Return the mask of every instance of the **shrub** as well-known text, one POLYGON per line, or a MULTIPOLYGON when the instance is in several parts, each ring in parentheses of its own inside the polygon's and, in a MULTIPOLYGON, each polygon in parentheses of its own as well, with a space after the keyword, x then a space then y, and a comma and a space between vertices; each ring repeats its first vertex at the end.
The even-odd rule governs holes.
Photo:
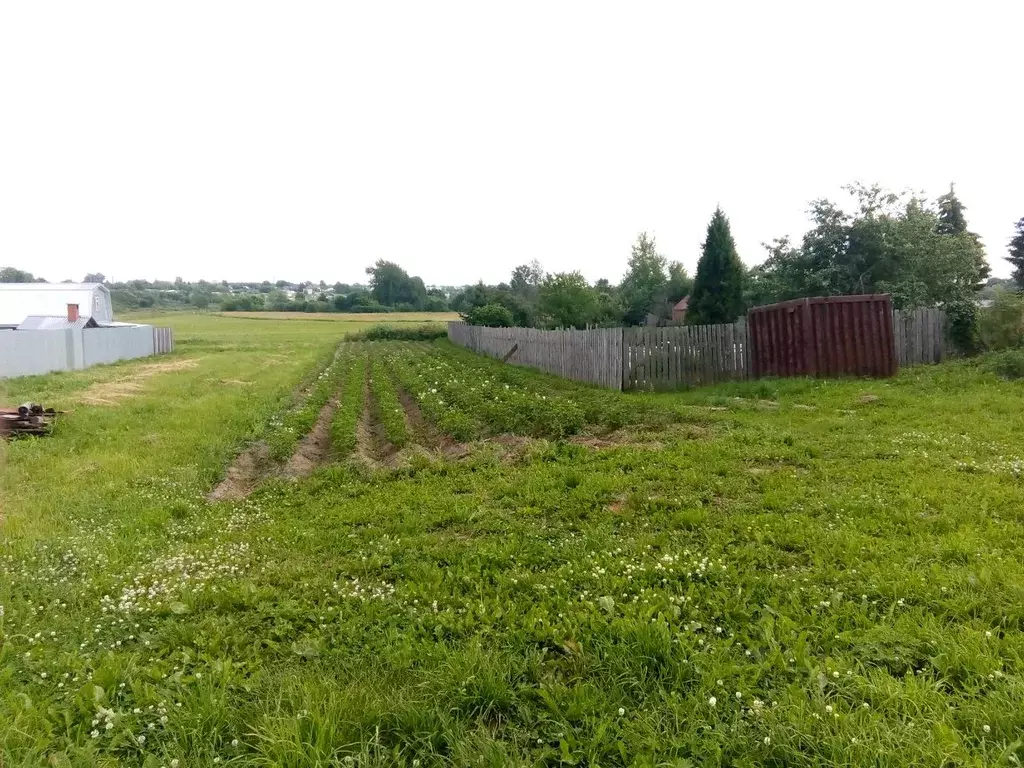
POLYGON ((992 305, 981 312, 980 327, 981 341, 987 349, 995 351, 1018 348, 1024 345, 1024 296, 1013 291, 997 290, 992 305))
POLYGON ((949 325, 949 338, 958 352, 964 355, 975 355, 980 351, 981 345, 979 327, 979 319, 980 311, 976 302, 972 300, 959 300, 948 303, 945 308, 949 325))
POLYGON ((494 327, 514 327, 514 319, 511 312, 505 307, 499 304, 487 304, 470 309, 464 316, 465 321, 472 325, 494 327))
POLYGON ((1010 349, 990 354, 986 361, 985 367, 989 370, 1002 378, 1012 380, 1024 378, 1024 350, 1018 349, 1010 349))
POLYGON ((406 327, 391 325, 379 324, 365 330, 347 333, 345 337, 346 341, 433 341, 447 336, 447 329, 441 324, 425 324, 416 326, 406 327))

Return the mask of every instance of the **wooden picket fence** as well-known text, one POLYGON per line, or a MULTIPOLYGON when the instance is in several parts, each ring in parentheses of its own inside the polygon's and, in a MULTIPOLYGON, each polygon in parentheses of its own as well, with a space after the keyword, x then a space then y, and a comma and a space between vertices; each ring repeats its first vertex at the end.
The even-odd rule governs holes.
POLYGON ((566 378, 613 389, 622 389, 623 328, 607 328, 587 330, 541 330, 529 328, 492 328, 468 325, 460 322, 450 322, 448 326, 448 337, 455 344, 504 361, 527 366, 566 378))
MULTIPOLYGON (((742 318, 735 323, 722 325, 610 328, 587 330, 542 330, 526 328, 489 328, 454 322, 448 324, 448 338, 457 345, 510 363, 526 366, 565 378, 618 390, 670 390, 754 377, 754 351, 747 318, 742 318)), ((938 309, 893 310, 893 341, 896 360, 903 366, 941 362, 945 357, 945 314, 938 309)))
POLYGON ((153 326, 154 355, 171 353, 174 348, 174 344, 173 329, 169 327, 161 327, 153 326))
POLYGON ((744 318, 735 323, 699 326, 635 327, 623 328, 622 387, 629 390, 668 390, 747 378, 749 374, 750 354, 747 339, 747 324, 744 318))
POLYGON ((900 366, 937 363, 942 362, 946 356, 946 321, 945 314, 942 310, 930 308, 921 308, 913 310, 894 310, 893 315, 894 338, 896 358, 900 366))

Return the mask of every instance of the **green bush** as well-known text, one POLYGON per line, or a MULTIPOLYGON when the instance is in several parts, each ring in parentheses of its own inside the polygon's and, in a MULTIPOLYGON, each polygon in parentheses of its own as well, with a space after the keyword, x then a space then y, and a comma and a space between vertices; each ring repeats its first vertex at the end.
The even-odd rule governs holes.
POLYGON ((985 362, 985 367, 992 372, 1005 379, 1014 380, 1024 378, 1024 350, 1018 349, 1011 349, 990 354, 985 362))
POLYGON ((949 336, 950 340, 958 352, 964 355, 975 355, 980 351, 981 345, 979 324, 980 320, 980 311, 976 302, 971 299, 950 302, 945 307, 949 326, 949 336))
POLYGON ((512 327, 515 323, 511 312, 505 307, 499 304, 487 304, 470 309, 464 316, 465 321, 472 325, 492 327, 512 327))
POLYGON ((998 290, 995 294, 992 306, 986 308, 981 312, 980 327, 980 337, 985 348, 994 351, 1019 348, 1024 345, 1024 295, 1012 291, 998 290))
POLYGON ((351 341, 433 341, 447 336, 447 329, 442 325, 434 323, 406 327, 382 324, 374 325, 368 329, 347 333, 344 340, 351 341))

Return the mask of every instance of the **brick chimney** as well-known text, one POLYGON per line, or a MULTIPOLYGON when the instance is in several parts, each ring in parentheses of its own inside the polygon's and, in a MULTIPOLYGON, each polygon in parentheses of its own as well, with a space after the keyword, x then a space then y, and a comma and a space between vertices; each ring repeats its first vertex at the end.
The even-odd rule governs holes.
POLYGON ((79 305, 70 303, 67 306, 67 320, 70 322, 76 322, 79 318, 79 305))

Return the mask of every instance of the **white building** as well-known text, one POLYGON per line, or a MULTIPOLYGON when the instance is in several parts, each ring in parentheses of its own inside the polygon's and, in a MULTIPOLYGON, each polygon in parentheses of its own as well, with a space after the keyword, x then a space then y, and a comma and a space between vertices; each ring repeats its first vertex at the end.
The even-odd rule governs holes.
POLYGON ((78 305, 80 317, 93 319, 99 324, 112 323, 114 319, 109 291, 106 286, 96 283, 73 284, 69 283, 0 283, 0 327, 16 327, 29 316, 46 316, 65 317, 68 305, 78 305))
POLYGON ((101 284, 69 284, 19 283, 0 285, 0 379, 58 371, 79 370, 94 365, 170 352, 174 349, 171 329, 114 321, 109 290, 101 284))

